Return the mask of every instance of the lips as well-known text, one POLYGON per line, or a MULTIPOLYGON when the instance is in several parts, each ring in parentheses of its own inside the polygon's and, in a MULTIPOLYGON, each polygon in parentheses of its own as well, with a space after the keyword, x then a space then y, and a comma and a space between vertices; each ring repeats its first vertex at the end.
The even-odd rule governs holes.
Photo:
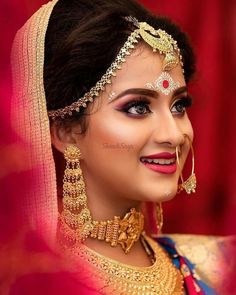
POLYGON ((166 174, 170 174, 175 173, 177 168, 176 165, 176 153, 172 153, 162 152, 164 153, 160 153, 146 156, 140 158, 141 163, 146 167, 151 170, 155 172, 158 172, 166 174))

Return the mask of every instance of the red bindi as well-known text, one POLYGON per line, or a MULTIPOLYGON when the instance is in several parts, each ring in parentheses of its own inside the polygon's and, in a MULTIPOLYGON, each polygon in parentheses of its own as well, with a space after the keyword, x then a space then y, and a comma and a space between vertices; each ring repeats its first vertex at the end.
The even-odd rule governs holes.
POLYGON ((163 86, 163 88, 167 89, 169 86, 169 81, 168 80, 164 80, 162 84, 163 86))

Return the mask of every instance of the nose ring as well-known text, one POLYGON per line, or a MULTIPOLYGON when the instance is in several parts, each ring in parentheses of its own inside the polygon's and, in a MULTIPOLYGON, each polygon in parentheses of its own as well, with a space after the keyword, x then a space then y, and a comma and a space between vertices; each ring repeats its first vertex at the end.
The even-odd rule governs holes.
MULTIPOLYGON (((186 181, 183 180, 183 176, 181 171, 180 174, 181 182, 178 186, 178 193, 179 193, 183 190, 184 190, 188 193, 187 194, 195 193, 197 183, 196 176, 194 170, 195 166, 194 155, 194 151, 193 146, 191 140, 187 134, 184 134, 184 136, 189 142, 191 150, 192 156, 192 169, 191 174, 189 177, 186 181)), ((176 149, 176 157, 178 166, 180 167, 179 155, 181 155, 181 151, 179 148, 179 146, 177 146, 176 149)))

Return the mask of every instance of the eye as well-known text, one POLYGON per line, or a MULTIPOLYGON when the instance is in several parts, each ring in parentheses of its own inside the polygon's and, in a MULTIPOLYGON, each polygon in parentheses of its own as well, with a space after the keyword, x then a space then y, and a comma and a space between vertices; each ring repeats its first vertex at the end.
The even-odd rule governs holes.
POLYGON ((174 103, 171 108, 171 112, 175 114, 184 114, 186 112, 186 108, 191 106, 192 104, 192 98, 188 96, 189 97, 186 97, 179 99, 175 102, 174 103))
POLYGON ((145 115, 151 112, 151 111, 149 107, 150 102, 146 101, 148 100, 143 100, 142 99, 138 100, 132 101, 126 104, 121 110, 122 111, 132 115, 138 116, 141 115, 145 115))

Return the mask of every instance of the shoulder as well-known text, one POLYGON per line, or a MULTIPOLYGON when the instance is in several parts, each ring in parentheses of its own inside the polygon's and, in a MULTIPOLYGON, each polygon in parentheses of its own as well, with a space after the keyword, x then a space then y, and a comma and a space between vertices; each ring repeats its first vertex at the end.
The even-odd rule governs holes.
POLYGON ((235 261, 231 253, 235 253, 236 243, 236 236, 223 237, 215 236, 198 235, 176 234, 171 234, 169 235, 165 235, 165 237, 171 238, 174 243, 179 254, 186 257, 194 266, 197 275, 207 283, 212 286, 216 286, 224 283, 227 278, 232 276, 233 271, 235 267, 235 261))

